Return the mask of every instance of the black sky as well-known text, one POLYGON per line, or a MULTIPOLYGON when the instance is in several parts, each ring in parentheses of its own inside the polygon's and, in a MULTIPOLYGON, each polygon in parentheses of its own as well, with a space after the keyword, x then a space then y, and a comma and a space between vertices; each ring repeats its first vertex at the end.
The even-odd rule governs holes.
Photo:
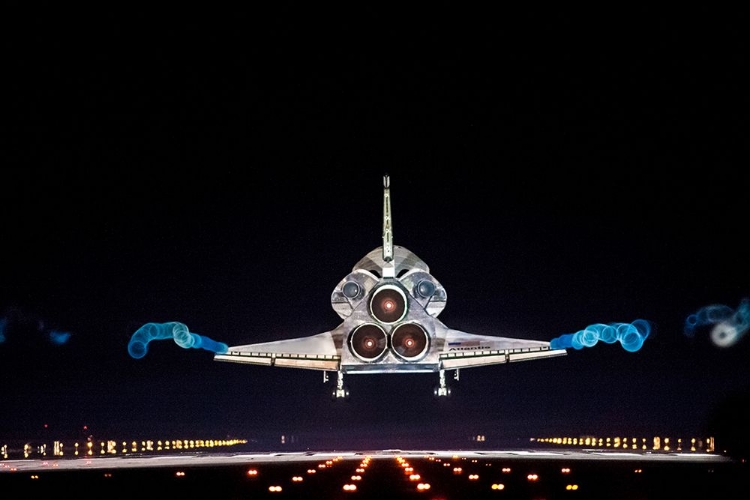
POLYGON ((691 340, 682 333, 685 317, 712 303, 736 308, 750 293, 747 251, 747 48, 739 16, 712 12, 657 13, 473 12, 446 1, 427 13, 372 9, 341 14, 283 6, 272 12, 88 12, 11 12, 6 20, 3 169, 0 316, 6 318, 5 341, 0 344, 0 376, 3 380, 0 437, 33 434, 46 424, 65 434, 87 425, 100 434, 197 433, 241 436, 261 432, 323 435, 340 447, 359 432, 374 436, 413 434, 428 444, 441 436, 500 435, 701 433, 713 429, 727 404, 747 397, 750 380, 747 338, 724 350, 710 344, 705 330, 691 340), (319 373, 213 362, 211 353, 160 342, 138 361, 127 354, 129 337, 145 322, 180 321, 192 331, 232 345, 304 336, 332 329, 341 322, 330 306, 330 292, 360 258, 381 244, 382 177, 391 174, 395 243, 416 252, 446 289, 449 301, 440 319, 450 327, 474 333, 546 340, 596 324, 648 319, 655 328, 641 351, 630 354, 616 345, 600 345, 555 359, 463 371, 448 402, 432 398, 437 375, 349 376, 352 401, 333 403, 319 373), (72 333, 67 344, 56 346, 45 340, 54 329, 72 333))

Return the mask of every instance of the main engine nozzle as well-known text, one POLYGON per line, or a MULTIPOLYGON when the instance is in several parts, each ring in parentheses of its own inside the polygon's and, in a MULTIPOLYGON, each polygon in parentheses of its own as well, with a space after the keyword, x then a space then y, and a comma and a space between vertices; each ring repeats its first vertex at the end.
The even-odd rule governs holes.
POLYGON ((429 344, 429 337, 425 330, 418 324, 410 323, 406 323, 396 327, 391 335, 391 346, 396 355, 405 360, 410 361, 414 361, 422 357, 427 351, 429 344))
POLYGON ((377 361, 386 351, 387 347, 387 336, 383 329, 376 325, 368 323, 359 326, 352 332, 349 338, 349 345, 351 350, 355 356, 364 361, 369 362, 377 361))
POLYGON ((397 287, 392 285, 384 285, 377 290, 373 295, 370 302, 370 311, 372 316, 379 321, 386 324, 392 324, 402 319, 406 314, 407 308, 406 301, 406 297, 403 291, 397 287))

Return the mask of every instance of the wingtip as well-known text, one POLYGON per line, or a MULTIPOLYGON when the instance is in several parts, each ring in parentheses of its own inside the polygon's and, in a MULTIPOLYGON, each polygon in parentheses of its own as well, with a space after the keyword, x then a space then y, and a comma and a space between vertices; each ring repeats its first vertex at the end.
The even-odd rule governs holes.
POLYGON ((383 182, 384 188, 389 188, 390 186, 390 179, 388 174, 385 174, 383 177, 383 182))

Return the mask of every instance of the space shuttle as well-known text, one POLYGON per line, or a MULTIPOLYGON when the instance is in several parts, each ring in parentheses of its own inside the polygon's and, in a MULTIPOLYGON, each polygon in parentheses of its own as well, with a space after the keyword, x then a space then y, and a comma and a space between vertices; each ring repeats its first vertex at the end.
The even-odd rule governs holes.
POLYGON ((304 337, 229 347, 225 352, 214 354, 214 360, 282 368, 292 368, 323 371, 323 382, 329 381, 329 373, 336 372, 336 386, 332 392, 332 399, 349 398, 349 390, 344 384, 344 376, 351 374, 418 373, 437 373, 439 378, 433 394, 439 397, 449 396, 451 391, 446 382, 446 371, 454 373, 454 379, 458 381, 460 369, 563 356, 567 354, 565 349, 552 348, 550 342, 473 334, 449 328, 437 318, 446 306, 447 291, 431 273, 426 263, 406 248, 393 244, 390 184, 389 175, 383 177, 383 203, 382 244, 364 256, 336 286, 331 295, 331 306, 343 321, 332 330, 304 337))

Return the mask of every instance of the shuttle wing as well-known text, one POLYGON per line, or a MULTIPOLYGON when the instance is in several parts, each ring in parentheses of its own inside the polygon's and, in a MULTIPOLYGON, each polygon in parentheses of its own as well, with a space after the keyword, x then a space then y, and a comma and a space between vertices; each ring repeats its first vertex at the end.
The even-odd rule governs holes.
POLYGON ((551 349, 549 342, 512 338, 477 335, 450 329, 446 336, 444 347, 439 357, 442 368, 448 370, 466 368, 561 356, 568 354, 564 349, 551 349))
POLYGON ((337 349, 330 331, 307 337, 230 347, 226 353, 214 355, 214 360, 270 366, 335 371, 340 370, 341 360, 340 349, 337 349))

